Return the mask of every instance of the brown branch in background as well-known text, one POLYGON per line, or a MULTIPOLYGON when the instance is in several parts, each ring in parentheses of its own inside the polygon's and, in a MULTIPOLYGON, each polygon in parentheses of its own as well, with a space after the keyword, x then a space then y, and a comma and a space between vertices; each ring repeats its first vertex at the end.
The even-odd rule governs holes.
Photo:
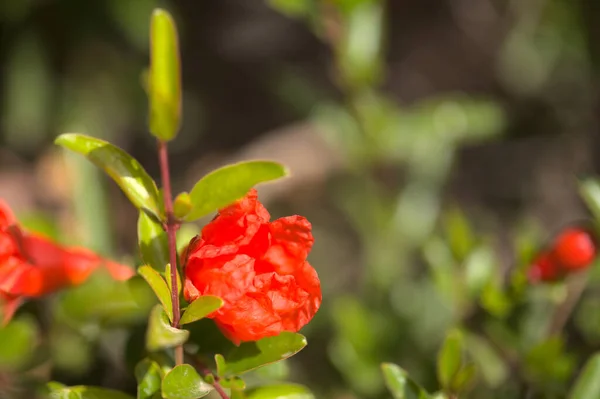
MULTIPOLYGON (((164 205, 166 217, 165 229, 167 233, 168 239, 170 268, 171 272, 171 294, 173 317, 172 327, 179 328, 180 314, 179 295, 178 297, 177 263, 176 230, 180 227, 174 216, 169 167, 167 144, 159 139, 158 144, 159 161, 163 186, 164 198, 164 205)), ((183 364, 183 346, 180 345, 175 348, 175 361, 176 365, 183 364)))

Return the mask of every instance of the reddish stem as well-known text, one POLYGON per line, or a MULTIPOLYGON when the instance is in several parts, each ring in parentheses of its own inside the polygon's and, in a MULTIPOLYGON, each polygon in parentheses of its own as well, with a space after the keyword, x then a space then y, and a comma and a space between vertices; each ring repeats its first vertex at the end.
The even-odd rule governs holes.
MULTIPOLYGON (((164 226, 168 236, 169 256, 171 267, 171 294, 173 317, 172 327, 179 328, 180 314, 180 309, 178 292, 177 271, 176 231, 178 227, 178 223, 173 212, 173 203, 170 177, 167 144, 159 139, 158 144, 158 151, 162 182, 166 222, 164 226)), ((175 349, 175 361, 176 365, 183 364, 183 347, 178 345, 175 349)))
POLYGON ((198 370, 205 376, 212 374, 214 379, 214 383, 212 384, 216 392, 220 395, 222 399, 229 399, 228 395, 218 381, 220 380, 219 376, 213 374, 209 368, 197 357, 192 360, 193 361, 198 370))

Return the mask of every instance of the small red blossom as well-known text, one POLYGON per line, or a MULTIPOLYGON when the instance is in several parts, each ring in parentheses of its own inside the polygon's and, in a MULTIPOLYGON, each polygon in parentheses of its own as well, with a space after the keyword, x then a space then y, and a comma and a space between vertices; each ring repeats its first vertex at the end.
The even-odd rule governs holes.
POLYGON ((271 222, 269 213, 258 200, 256 190, 252 189, 244 198, 221 210, 217 216, 203 228, 201 235, 192 240, 183 255, 185 273, 184 296, 190 302, 203 295, 213 295, 223 298, 225 305, 210 315, 224 334, 237 345, 243 341, 255 341, 265 337, 278 335, 282 331, 297 332, 310 321, 320 307, 322 296, 319 278, 315 270, 306 260, 314 241, 308 220, 300 216, 284 217, 271 222))
POLYGON ((552 257, 550 252, 542 252, 533 261, 528 271, 528 276, 531 282, 536 282, 540 281, 547 282, 551 282, 560 280, 564 276, 564 272, 554 260, 552 257))
POLYGON ((569 274, 587 269, 592 263, 596 256, 596 244, 594 238, 590 232, 584 229, 577 227, 570 227, 561 232, 553 241, 550 246, 536 257, 528 271, 528 275, 531 281, 536 282, 538 281, 547 282, 557 281, 569 274))
POLYGON ((588 231, 578 228, 569 228, 565 230, 556 238, 553 250, 553 256, 562 267, 571 271, 575 271, 587 268, 593 261, 596 255, 596 245, 592 236, 588 231))
POLYGON ((81 284, 99 267, 104 265, 115 279, 125 280, 134 275, 133 269, 125 266, 102 258, 93 252, 83 248, 69 247, 63 247, 40 235, 23 232, 19 227, 8 205, 0 199, 0 299, 3 303, 2 314, 3 322, 7 323, 24 299, 40 297, 70 286, 81 284))

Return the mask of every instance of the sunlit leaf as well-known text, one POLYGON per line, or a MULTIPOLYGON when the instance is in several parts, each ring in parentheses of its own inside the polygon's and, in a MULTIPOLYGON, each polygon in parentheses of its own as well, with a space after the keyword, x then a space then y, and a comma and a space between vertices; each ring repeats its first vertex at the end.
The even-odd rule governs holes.
POLYGON ((241 198, 254 186, 259 183, 274 180, 286 176, 287 172, 284 166, 276 162, 264 161, 249 161, 226 166, 218 169, 208 174, 196 183, 190 192, 190 197, 192 204, 192 209, 186 217, 186 221, 193 221, 230 204, 241 198))
POLYGON ((137 389, 137 399, 145 399, 152 398, 153 395, 160 391, 162 379, 160 366, 155 362, 149 359, 144 359, 138 363, 135 368, 135 375, 138 386, 137 389))
POLYGON ((143 277, 153 290, 161 303, 165 311, 169 318, 169 320, 173 320, 173 311, 172 306, 171 293, 167 284, 167 283, 159 273, 155 270, 148 266, 142 266, 138 269, 138 273, 143 277))
POLYGON ((193 206, 191 200, 190 195, 186 192, 182 192, 174 199, 173 206, 173 210, 175 218, 180 219, 184 219, 186 215, 190 212, 193 206))
POLYGON ((167 141, 173 139, 180 127, 181 111, 181 87, 180 58, 179 54, 177 30, 172 17, 166 10, 156 9, 152 15, 150 32, 151 50, 150 61, 149 82, 150 132, 161 140, 167 141))
POLYGON ((181 345, 186 342, 189 336, 189 331, 175 328, 170 325, 166 314, 160 305, 156 305, 151 311, 146 338, 146 346, 148 350, 152 352, 181 345))
POLYGON ((201 319, 205 317, 211 313, 219 309, 223 305, 223 301, 221 298, 214 296, 201 296, 190 304, 185 311, 182 316, 180 322, 181 325, 187 324, 201 319))
POLYGON ((395 364, 387 363, 383 363, 381 366, 385 381, 387 387, 394 399, 428 399, 429 397, 426 391, 417 384, 409 377, 407 372, 395 364))
POLYGON ((272 385, 256 388, 247 393, 247 398, 250 399, 315 399, 315 396, 304 386, 296 384, 279 384, 275 385, 272 385))
POLYGON ((137 228, 138 238, 138 244, 140 249, 142 260, 156 270, 160 272, 164 271, 166 265, 169 261, 169 253, 167 236, 161 224, 149 217, 144 211, 139 213, 137 228))
POLYGON ((589 359, 580 373, 567 399, 593 399, 600 398, 600 353, 597 353, 589 359))
POLYGON ((275 337, 264 338, 256 342, 249 342, 243 343, 228 355, 224 357, 224 365, 222 359, 216 359, 218 367, 218 371, 221 376, 225 376, 243 373, 257 368, 261 366, 283 360, 292 356, 304 348, 307 344, 306 339, 303 335, 289 332, 283 332, 275 337))
POLYGON ((165 399, 194 399, 203 397, 210 393, 213 388, 212 386, 206 383, 192 366, 187 364, 183 364, 175 367, 170 372, 166 374, 162 384, 162 394, 165 399))
POLYGON ((139 163, 125 151, 103 140, 84 135, 71 133, 60 135, 55 141, 55 143, 82 155, 102 169, 117 183, 132 203, 139 209, 149 213, 158 220, 160 213, 160 200, 158 190, 155 183, 139 163))

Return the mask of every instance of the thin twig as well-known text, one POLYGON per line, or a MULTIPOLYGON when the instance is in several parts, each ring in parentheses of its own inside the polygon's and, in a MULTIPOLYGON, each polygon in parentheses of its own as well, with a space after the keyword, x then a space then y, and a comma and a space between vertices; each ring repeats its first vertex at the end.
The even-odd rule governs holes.
POLYGON ((216 392, 220 395, 222 399, 229 399, 228 395, 220 384, 219 382, 220 380, 219 376, 213 374, 211 370, 207 367, 205 363, 196 356, 193 357, 193 362, 195 366, 200 372, 204 376, 213 375, 214 381, 213 386, 216 392))
MULTIPOLYGON (((178 227, 178 223, 174 216, 173 209, 173 203, 170 178, 167 144, 159 139, 158 144, 159 161, 163 186, 163 192, 165 213, 166 219, 165 228, 168 238, 169 253, 171 276, 171 294, 173 317, 172 327, 179 328, 180 314, 180 309, 178 292, 177 271, 177 259, 176 236, 176 231, 178 227)), ((180 345, 175 348, 175 361, 176 365, 183 364, 183 346, 180 345)))
POLYGON ((589 278, 588 273, 581 273, 580 275, 574 276, 567 283, 567 297, 556 309, 547 330, 547 336, 551 337, 561 332, 568 321, 587 286, 589 278))

